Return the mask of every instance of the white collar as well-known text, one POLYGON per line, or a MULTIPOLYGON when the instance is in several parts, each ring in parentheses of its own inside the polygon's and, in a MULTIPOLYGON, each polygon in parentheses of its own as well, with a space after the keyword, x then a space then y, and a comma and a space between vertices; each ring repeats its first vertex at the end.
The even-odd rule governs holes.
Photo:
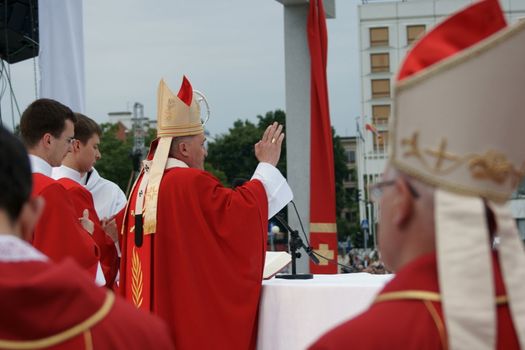
MULTIPOLYGON (((167 170, 176 167, 184 168, 188 168, 188 165, 184 162, 178 159, 169 157, 167 160, 165 168, 167 170)), ((146 173, 147 173, 151 170, 152 160, 143 160, 143 168, 146 173)))
POLYGON ((33 173, 40 173, 49 177, 51 177, 52 173, 52 168, 50 164, 48 162, 41 158, 35 155, 29 154, 29 158, 31 166, 32 172, 33 173))
POLYGON ((80 181, 87 189, 91 191, 99 180, 101 178, 97 170, 96 170, 93 166, 90 171, 86 173, 82 177, 80 181), (89 175, 89 179, 87 179, 88 173, 89 175))
POLYGON ((48 258, 43 254, 32 246, 18 237, 10 234, 0 234, 0 262, 14 262, 37 261, 48 261, 48 258))
POLYGON ((81 182, 81 177, 80 172, 64 165, 59 166, 61 167, 54 167, 52 170, 52 178, 56 180, 60 179, 61 178, 68 178, 80 184, 81 182))

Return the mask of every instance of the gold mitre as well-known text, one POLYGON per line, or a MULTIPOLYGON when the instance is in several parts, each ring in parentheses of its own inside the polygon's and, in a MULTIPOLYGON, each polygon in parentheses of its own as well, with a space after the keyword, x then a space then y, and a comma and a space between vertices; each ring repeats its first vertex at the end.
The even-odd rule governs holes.
MULTIPOLYGON (((401 79, 395 86, 394 113, 391 128, 392 145, 390 159, 397 168, 426 182, 457 193, 480 196, 501 203, 508 199, 525 173, 525 142, 522 134, 525 129, 525 120, 523 104, 523 92, 525 88, 525 21, 516 26, 487 37, 476 43, 430 66, 404 77, 404 66, 400 72, 401 79)), ((418 60, 417 54, 432 56, 443 47, 446 40, 462 38, 457 26, 451 26, 448 30, 445 22, 420 40, 405 60, 405 66, 418 60)), ((495 22, 494 18, 488 17, 491 12, 485 11, 480 22, 486 27, 495 22)), ((497 1, 482 1, 479 5, 492 6, 497 1)))
POLYGON ((203 133, 204 129, 201 120, 199 104, 188 79, 184 76, 182 84, 178 95, 174 95, 165 83, 163 79, 159 82, 157 104, 158 108, 157 119, 157 137, 173 137, 195 135, 203 133))
POLYGON ((158 194, 161 182, 168 159, 172 140, 175 137, 197 135, 205 132, 200 117, 200 109, 197 96, 185 75, 178 95, 174 95, 163 80, 160 81, 158 89, 157 138, 152 144, 148 158, 152 157, 151 165, 147 169, 143 168, 142 189, 139 189, 136 207, 140 208, 137 213, 144 216, 143 234, 152 234, 156 232, 158 204, 158 194), (141 198, 145 195, 145 199, 141 198))

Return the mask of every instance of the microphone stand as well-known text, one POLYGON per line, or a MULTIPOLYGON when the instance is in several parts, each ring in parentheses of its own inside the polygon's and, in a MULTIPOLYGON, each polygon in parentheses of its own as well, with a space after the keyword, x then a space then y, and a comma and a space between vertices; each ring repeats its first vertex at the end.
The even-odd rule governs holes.
POLYGON ((296 271, 296 258, 300 258, 301 254, 298 250, 302 247, 315 264, 319 264, 319 261, 316 256, 315 256, 311 247, 307 247, 302 240, 297 230, 293 230, 284 219, 276 215, 275 217, 289 232, 290 236, 289 247, 291 256, 292 274, 275 275, 276 278, 289 279, 312 279, 314 275, 310 274, 298 274, 296 271))

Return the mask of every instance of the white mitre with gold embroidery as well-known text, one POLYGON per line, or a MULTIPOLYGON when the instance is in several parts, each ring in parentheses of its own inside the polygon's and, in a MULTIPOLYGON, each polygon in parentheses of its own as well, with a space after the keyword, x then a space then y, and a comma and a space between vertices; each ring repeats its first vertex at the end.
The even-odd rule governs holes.
MULTIPOLYGON (((149 157, 153 157, 152 163, 146 163, 142 170, 142 178, 135 202, 135 235, 140 236, 144 234, 152 234, 156 232, 158 195, 161 180, 167 163, 172 140, 175 137, 198 135, 204 132, 197 95, 194 92, 188 79, 184 76, 179 93, 174 95, 163 80, 159 82, 157 104, 157 138, 150 147, 149 157), (143 231, 140 230, 143 221, 143 231)), ((141 238, 137 243, 141 244, 141 238)))
POLYGON ((428 184, 435 186, 435 206, 436 238, 439 281, 449 345, 449 349, 494 349, 496 341, 496 309, 491 258, 491 246, 486 217, 486 206, 495 213, 497 224, 497 234, 500 238, 499 257, 513 321, 522 348, 525 349, 525 254, 514 220, 505 204, 525 174, 525 116, 523 110, 525 83, 525 22, 507 28, 497 0, 485 0, 474 4, 440 24, 417 42, 402 66, 395 89, 395 110, 390 127, 391 146, 390 161, 392 166, 428 184))

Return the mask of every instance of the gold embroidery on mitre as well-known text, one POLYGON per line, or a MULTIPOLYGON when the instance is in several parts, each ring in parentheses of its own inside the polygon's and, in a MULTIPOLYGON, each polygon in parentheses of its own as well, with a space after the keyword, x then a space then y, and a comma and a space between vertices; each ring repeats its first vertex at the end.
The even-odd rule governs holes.
POLYGON ((408 148, 403 155, 403 157, 416 157, 423 165, 427 170, 440 175, 449 173, 458 167, 464 161, 458 156, 446 151, 447 147, 447 140, 443 138, 438 149, 434 149, 426 148, 423 153, 419 146, 419 132, 415 131, 411 138, 406 138, 401 140, 401 146, 408 148), (430 165, 424 155, 427 155, 435 159, 434 165, 430 165))
POLYGON ((164 110, 163 117, 167 123, 168 122, 172 119, 172 117, 175 113, 177 102, 174 97, 169 97, 171 98, 168 98, 167 106, 166 110, 164 110))
POLYGON ((461 164, 462 162, 461 158, 446 151, 447 147, 447 139, 442 139, 439 147, 437 150, 427 149, 426 148, 425 153, 437 159, 434 165, 434 170, 439 173, 439 172, 444 173, 449 173, 461 164), (444 161, 450 161, 454 163, 448 167, 444 169, 444 161))
POLYGON ((422 155, 419 149, 419 134, 416 130, 416 132, 414 132, 411 138, 406 138, 401 140, 401 146, 406 146, 404 147, 409 149, 404 151, 403 157, 415 157, 421 161, 425 166, 425 167, 429 167, 422 155))
POLYGON ((143 293, 143 276, 141 263, 135 246, 132 249, 132 264, 131 268, 132 272, 132 299, 133 303, 137 308, 141 307, 143 300, 142 291, 143 293))
POLYGON ((474 178, 485 180, 488 179, 500 184, 510 178, 511 183, 514 188, 525 174, 524 168, 525 163, 521 170, 517 169, 506 157, 505 155, 496 151, 487 151, 484 155, 478 156, 480 155, 473 156, 469 163, 469 168, 474 178))
POLYGON ((447 151, 447 140, 443 137, 437 149, 426 148, 423 153, 419 145, 419 132, 415 131, 410 138, 405 138, 401 140, 401 146, 406 149, 402 156, 406 158, 413 157, 417 158, 428 171, 437 175, 445 175, 450 173, 467 162, 471 174, 473 178, 484 180, 490 180, 500 184, 509 179, 514 188, 525 174, 525 162, 522 166, 522 169, 517 169, 507 158, 504 154, 493 150, 487 151, 484 155, 474 154, 470 154, 463 156, 457 155, 447 151), (431 166, 426 158, 434 158, 434 162, 431 166))

